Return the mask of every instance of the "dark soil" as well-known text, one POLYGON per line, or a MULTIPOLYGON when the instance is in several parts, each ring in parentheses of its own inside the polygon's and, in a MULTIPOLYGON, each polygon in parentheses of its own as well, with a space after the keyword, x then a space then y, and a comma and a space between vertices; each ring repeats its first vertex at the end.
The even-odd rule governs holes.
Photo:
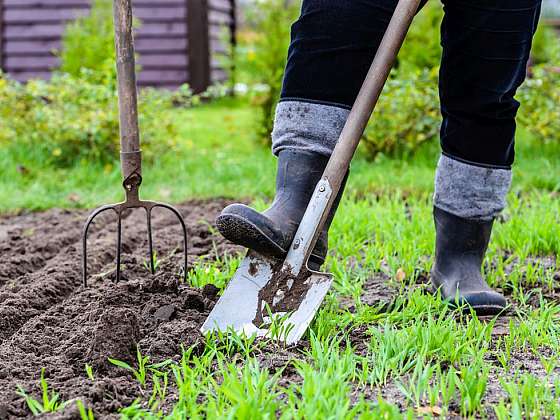
MULTIPOLYGON (((116 225, 114 216, 107 214, 94 225, 89 236, 89 288, 83 288, 81 282, 80 235, 87 211, 52 210, 47 212, 0 218, 0 252, 2 259, 0 270, 0 418, 28 417, 30 413, 22 398, 16 394, 18 384, 39 398, 39 376, 43 367, 49 385, 58 392, 63 400, 80 399, 88 402, 98 417, 117 416, 118 409, 132 403, 139 393, 138 384, 129 373, 108 363, 109 357, 136 365, 136 345, 155 362, 175 357, 180 353, 180 344, 188 346, 201 342, 199 329, 217 298, 217 290, 211 286, 201 290, 190 288, 180 281, 182 271, 181 254, 183 247, 179 226, 173 216, 164 210, 155 210, 152 224, 159 265, 155 275, 151 275, 145 264, 148 258, 145 216, 139 211, 128 214, 123 225, 123 280, 118 284, 113 283, 116 225), (95 383, 88 380, 85 368, 86 363, 94 367, 95 383)), ((188 241, 189 266, 203 258, 215 258, 217 254, 236 253, 242 250, 225 242, 211 227, 217 213, 228 203, 222 200, 189 202, 178 207, 188 226, 188 241)), ((71 409, 64 412, 71 418, 77 413, 71 409)))
MULTIPOLYGON (((201 290, 191 288, 181 282, 183 245, 179 226, 175 218, 164 210, 154 212, 153 228, 159 266, 154 276, 147 269, 148 256, 145 217, 142 212, 132 212, 124 221, 122 282, 114 284, 115 274, 116 221, 113 215, 105 214, 89 232, 89 288, 82 288, 80 231, 88 212, 82 211, 52 210, 44 213, 33 213, 0 218, 0 400, 0 419, 28 417, 30 413, 23 400, 16 392, 19 385, 38 398, 40 373, 43 367, 50 387, 58 392, 63 401, 80 399, 93 409, 97 418, 118 418, 118 410, 129 405, 142 393, 136 380, 127 372, 107 362, 109 357, 136 365, 136 345, 154 362, 178 357, 181 346, 203 345, 199 328, 216 301, 218 290, 210 285, 201 290), (94 368, 95 382, 89 381, 85 369, 86 363, 94 368)), ((178 207, 187 222, 189 267, 202 260, 243 251, 223 240, 212 227, 216 215, 228 203, 222 200, 188 202, 178 207)), ((364 284, 358 304, 375 306, 382 310, 394 310, 401 287, 419 288, 429 293, 428 275, 419 275, 416 284, 406 286, 382 271, 373 274, 364 284)), ((302 340, 298 346, 287 349, 271 345, 256 355, 259 362, 273 373, 282 370, 280 383, 287 386, 302 380, 294 367, 293 359, 302 359, 309 344, 302 340)), ((352 398, 376 399, 378 393, 404 408, 404 400, 394 382, 380 389, 354 388, 352 398)), ((362 324, 348 333, 355 352, 362 355, 368 352, 369 326, 362 324)), ((542 368, 534 355, 514 354, 511 364, 541 375, 542 368)), ((489 382, 486 404, 494 403, 502 396, 499 386, 499 375, 504 373, 497 368, 489 382)), ((509 334, 510 313, 496 322, 492 337, 509 334)), ((542 265, 544 270, 553 271, 555 281, 559 278, 556 260, 542 258, 532 262, 542 265)), ((76 404, 50 417, 61 418, 77 418, 76 404)), ((356 311, 354 298, 339 297, 341 310, 356 311)), ((559 290, 539 285, 544 298, 559 299, 559 290)), ((272 295, 260 297, 270 303, 272 295)), ((511 295, 505 286, 502 292, 511 295)))

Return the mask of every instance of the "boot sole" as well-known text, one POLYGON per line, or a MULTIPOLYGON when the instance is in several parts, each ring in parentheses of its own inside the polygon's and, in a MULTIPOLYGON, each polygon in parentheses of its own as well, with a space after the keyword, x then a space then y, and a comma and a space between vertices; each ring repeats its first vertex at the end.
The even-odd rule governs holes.
POLYGON ((255 225, 245 219, 235 215, 220 215, 216 220, 216 224, 219 231, 225 238, 234 243, 272 257, 283 258, 288 252, 274 242, 271 238, 255 225))
POLYGON ((506 311, 506 307, 487 305, 482 305, 472 306, 467 304, 463 307, 464 306, 457 306, 457 304, 452 301, 448 301, 448 304, 454 309, 462 309, 464 314, 469 314, 473 310, 477 316, 491 316, 498 315, 506 311))
MULTIPOLYGON (((287 251, 282 248, 257 226, 244 218, 236 215, 220 215, 216 220, 216 225, 219 231, 225 238, 234 243, 253 250, 264 255, 271 256, 278 259, 285 258, 287 251)), ((325 261, 313 254, 309 257, 309 268, 317 272, 325 261)))
MULTIPOLYGON (((472 305, 465 301, 463 304, 457 304, 457 302, 449 298, 443 300, 451 309, 456 310, 462 310, 463 313, 468 314, 473 310, 477 316, 485 316, 498 315, 506 311, 507 307, 502 306, 498 305, 472 305)), ((431 292, 432 294, 436 295, 439 290, 432 285, 431 292)))

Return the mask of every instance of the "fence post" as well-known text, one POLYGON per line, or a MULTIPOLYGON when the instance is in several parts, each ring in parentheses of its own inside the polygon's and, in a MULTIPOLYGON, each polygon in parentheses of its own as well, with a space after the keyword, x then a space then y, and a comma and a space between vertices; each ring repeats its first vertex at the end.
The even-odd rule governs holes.
POLYGON ((189 84, 194 93, 199 93, 205 90, 210 84, 210 61, 209 38, 208 9, 208 0, 187 0, 187 20, 188 55, 189 84))

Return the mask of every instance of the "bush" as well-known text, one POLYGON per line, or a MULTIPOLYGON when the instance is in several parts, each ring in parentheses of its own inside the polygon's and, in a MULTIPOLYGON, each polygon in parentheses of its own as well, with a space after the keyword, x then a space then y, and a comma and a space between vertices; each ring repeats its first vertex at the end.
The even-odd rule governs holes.
POLYGON ((439 100, 437 88, 437 78, 438 68, 413 72, 409 72, 402 78, 400 74, 388 80, 370 121, 364 133, 362 141, 369 157, 373 158, 381 153, 386 155, 403 157, 414 153, 420 145, 435 138, 439 132, 440 122, 439 100))
POLYGON ((411 26, 400 52, 396 66, 402 76, 406 72, 417 72, 418 70, 431 69, 439 66, 441 58, 442 50, 440 42, 440 27, 443 16, 443 9, 440 2, 428 2, 415 18, 411 26))
MULTIPOLYGON (((106 163, 114 162, 119 156, 119 140, 117 95, 113 85, 91 82, 93 71, 83 70, 79 78, 68 74, 55 74, 50 82, 37 80, 22 84, 8 78, 0 73, 0 147, 15 147, 26 153, 26 158, 33 159, 39 163, 59 167, 64 167, 77 164, 84 160, 106 163)), ((176 147, 176 130, 170 110, 177 99, 169 93, 148 89, 141 91, 139 102, 139 112, 142 148, 148 160, 156 153, 167 151, 176 147)), ((187 89, 176 93, 183 104, 189 94, 187 89)))
POLYGON ((553 28, 541 22, 538 27, 533 39, 531 54, 532 64, 538 65, 539 64, 549 64, 557 66, 560 66, 560 43, 559 36, 553 28))
POLYGON ((111 0, 94 0, 89 14, 79 18, 67 25, 63 35, 60 56, 61 63, 60 70, 75 77, 81 77, 85 74, 81 71, 87 68, 89 78, 102 83, 114 82, 116 78, 114 35, 111 0))
POLYGON ((269 144, 269 136, 272 129, 275 107, 280 95, 282 81, 290 38, 291 23, 297 18, 301 4, 300 0, 258 0, 247 13, 247 20, 249 27, 253 29, 252 36, 241 37, 238 47, 235 56, 235 64, 236 72, 242 73, 241 77, 235 77, 239 80, 247 79, 252 88, 252 102, 260 109, 259 122, 259 135, 269 144))
POLYGON ((535 66, 532 70, 532 76, 525 81, 517 96, 521 103, 521 107, 518 116, 518 121, 539 140, 545 142, 560 141, 560 69, 544 65, 540 66, 535 66))

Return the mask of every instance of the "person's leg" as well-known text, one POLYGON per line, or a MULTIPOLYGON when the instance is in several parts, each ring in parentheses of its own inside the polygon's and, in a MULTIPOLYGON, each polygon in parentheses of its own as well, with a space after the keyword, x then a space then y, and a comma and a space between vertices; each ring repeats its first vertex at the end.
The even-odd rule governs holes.
MULTIPOLYGON (((313 192, 337 140, 394 10, 398 0, 304 0, 300 17, 292 26, 291 40, 280 102, 277 107, 272 138, 273 153, 278 156, 277 195, 271 207, 261 214, 246 206, 239 204, 228 206, 217 219, 217 226, 222 235, 234 242, 266 254, 281 257, 285 255, 313 192)), ((310 259, 314 269, 323 263, 327 250, 327 231, 336 207, 335 206, 310 259)))
POLYGON ((505 299, 487 286, 480 273, 482 262, 490 236, 493 220, 504 207, 511 180, 511 168, 514 158, 515 117, 519 104, 514 98, 517 89, 524 80, 533 36, 540 12, 540 0, 443 0, 445 12, 442 28, 443 54, 440 75, 440 93, 443 121, 441 129, 442 154, 437 167, 434 200, 434 215, 436 226, 436 252, 432 278, 447 299, 458 297, 461 303, 468 303, 479 312, 496 313, 505 306, 505 299))

